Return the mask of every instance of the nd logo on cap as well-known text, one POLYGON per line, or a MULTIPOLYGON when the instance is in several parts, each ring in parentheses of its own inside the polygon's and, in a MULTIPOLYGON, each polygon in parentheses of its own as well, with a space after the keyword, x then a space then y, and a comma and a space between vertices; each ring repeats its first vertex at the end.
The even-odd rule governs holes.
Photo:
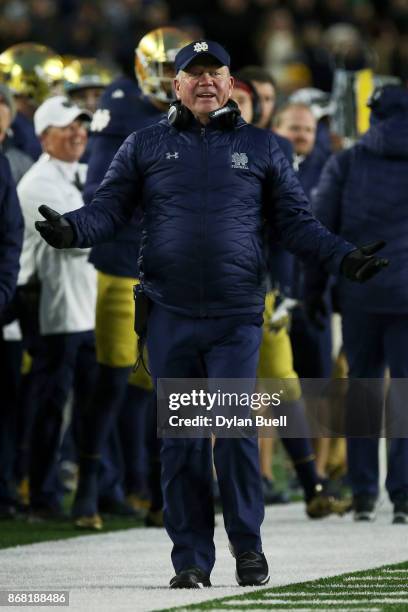
POLYGON ((217 42, 209 40, 205 41, 199 40, 191 43, 179 50, 175 58, 175 70, 176 74, 181 70, 183 70, 189 66, 189 64, 197 58, 198 54, 209 56, 222 66, 230 67, 230 57, 227 51, 217 42))
POLYGON ((205 42, 198 42, 194 44, 194 51, 198 53, 208 51, 209 47, 207 43, 205 42))

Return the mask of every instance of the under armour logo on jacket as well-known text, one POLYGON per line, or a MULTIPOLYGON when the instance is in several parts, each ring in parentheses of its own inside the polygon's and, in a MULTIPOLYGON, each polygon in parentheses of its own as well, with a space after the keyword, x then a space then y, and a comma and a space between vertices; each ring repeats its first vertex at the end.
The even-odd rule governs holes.
POLYGON ((205 42, 197 42, 194 46, 193 48, 196 53, 206 51, 208 50, 208 44, 205 42))
POLYGON ((233 152, 232 157, 231 156, 232 163, 231 167, 237 169, 248 169, 248 156, 244 153, 233 152))
POLYGON ((168 152, 166 154, 166 159, 170 160, 171 159, 178 159, 179 157, 179 153, 177 152, 172 153, 168 152))

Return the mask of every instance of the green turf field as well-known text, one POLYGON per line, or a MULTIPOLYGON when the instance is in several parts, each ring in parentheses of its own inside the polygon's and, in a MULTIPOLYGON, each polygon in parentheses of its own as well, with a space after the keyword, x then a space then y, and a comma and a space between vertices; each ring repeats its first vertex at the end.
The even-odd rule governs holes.
POLYGON ((85 530, 75 528, 71 520, 57 521, 48 520, 43 522, 31 523, 24 519, 17 518, 12 520, 0 520, 0 549, 21 545, 53 540, 60 540, 90 534, 106 533, 112 531, 127 529, 143 526, 143 522, 132 519, 116 518, 104 518, 104 527, 102 531, 85 530))
MULTIPOLYGON (((408 562, 399 564, 381 567, 377 569, 357 572, 313 581, 294 584, 280 587, 268 588, 237 596, 211 600, 198 604, 174 608, 170 610, 229 610, 301 610, 305 612, 309 610, 357 610, 363 612, 391 611, 408 612, 408 562)), ((400 537, 406 538, 405 531, 400 537)))
MULTIPOLYGON (((64 521, 54 521, 48 520, 42 523, 28 523, 23 517, 13 520, 0 519, 0 549, 21 545, 52 540, 58 540, 92 534, 105 533, 118 530, 144 526, 143 521, 137 521, 133 519, 103 516, 104 522, 104 527, 102 531, 80 530, 73 526, 72 520, 68 519, 64 521)), ((274 466, 274 478, 278 489, 286 488, 288 477, 288 463, 282 446, 278 443, 274 466)), ((69 513, 73 500, 73 493, 66 495, 64 501, 65 512, 69 513)), ((293 500, 298 500, 299 496, 294 495, 293 500)), ((221 508, 217 507, 218 513, 221 508)))

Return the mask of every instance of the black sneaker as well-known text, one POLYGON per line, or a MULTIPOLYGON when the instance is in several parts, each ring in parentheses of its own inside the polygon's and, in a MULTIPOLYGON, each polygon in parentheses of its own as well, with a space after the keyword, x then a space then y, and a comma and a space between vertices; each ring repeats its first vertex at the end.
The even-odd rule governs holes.
POLYGON ((376 500, 374 497, 366 496, 357 496, 353 498, 354 520, 357 521, 374 521, 376 517, 375 508, 376 500))
POLYGON ((408 498, 406 499, 399 500, 394 503, 393 524, 408 524, 408 498))
POLYGON ((206 587, 211 587, 210 577, 204 573, 200 568, 196 567, 192 567, 192 568, 184 570, 174 576, 171 580, 169 585, 171 589, 196 589, 206 587))
POLYGON ((250 551, 235 555, 232 546, 230 545, 231 552, 236 560, 236 577, 237 583, 241 586, 260 586, 265 584, 270 580, 268 565, 264 554, 262 553, 250 551))

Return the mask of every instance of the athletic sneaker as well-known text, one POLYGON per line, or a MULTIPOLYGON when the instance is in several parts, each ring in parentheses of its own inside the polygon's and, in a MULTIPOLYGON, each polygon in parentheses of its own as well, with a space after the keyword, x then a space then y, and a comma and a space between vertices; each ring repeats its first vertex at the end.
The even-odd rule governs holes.
POLYGON ((170 582, 170 588, 175 589, 196 589, 204 587, 211 587, 210 577, 204 573, 200 568, 196 567, 192 567, 192 568, 184 570, 180 572, 173 577, 170 582))
POLYGON ((393 524, 408 524, 408 498, 399 500, 394 503, 393 524))
POLYGON ((97 503, 94 496, 86 497, 79 497, 77 492, 71 512, 71 515, 74 521, 74 526, 79 529, 100 531, 103 527, 103 521, 98 512, 97 503))
POLYGON ((306 503, 306 513, 309 518, 314 519, 321 519, 334 514, 342 516, 351 509, 352 503, 350 499, 339 499, 332 495, 330 495, 322 484, 318 484, 315 488, 315 493, 306 503))
POLYGON ((235 554, 232 544, 229 541, 229 548, 231 553, 236 560, 236 580, 239 586, 260 586, 268 583, 270 579, 268 565, 265 556, 262 552, 249 551, 238 554, 235 554))
POLYGON ((368 496, 357 496, 353 498, 354 520, 357 521, 374 521, 376 517, 375 508, 376 498, 368 496))

